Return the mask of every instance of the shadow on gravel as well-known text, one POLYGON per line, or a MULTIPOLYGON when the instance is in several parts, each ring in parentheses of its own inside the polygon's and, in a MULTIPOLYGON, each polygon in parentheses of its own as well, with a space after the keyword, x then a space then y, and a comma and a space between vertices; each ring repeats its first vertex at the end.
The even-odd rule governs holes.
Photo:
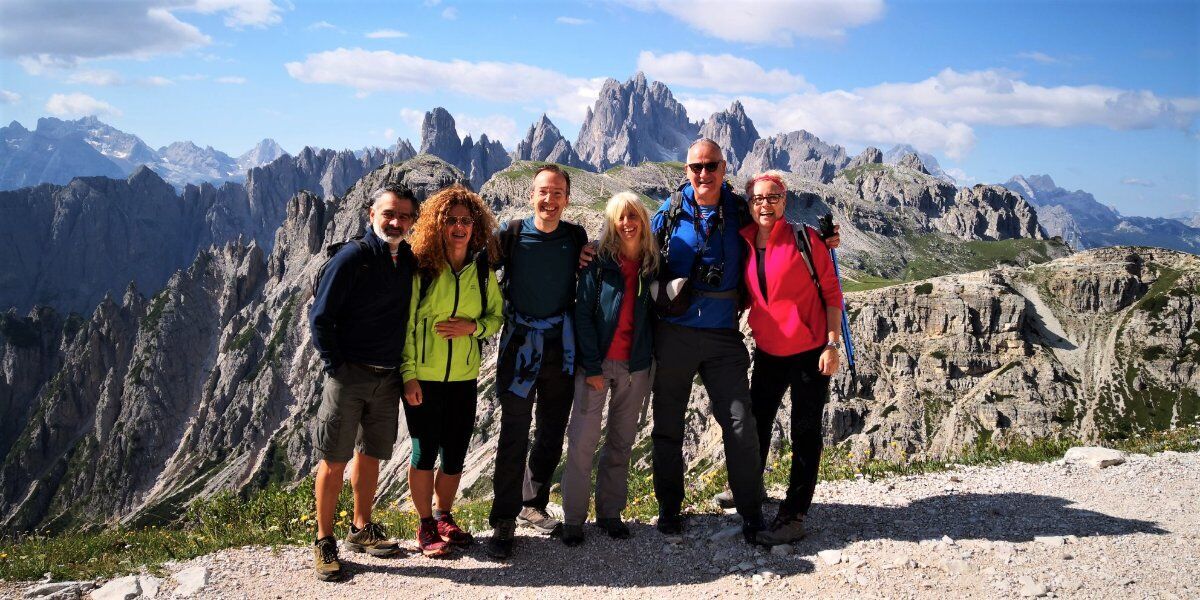
POLYGON ((1058 497, 1019 493, 985 494, 964 493, 943 495, 921 499, 902 507, 842 504, 814 504, 808 518, 813 536, 796 546, 798 551, 807 549, 808 545, 828 537, 839 538, 855 535, 860 539, 888 539, 902 541, 918 541, 924 539, 939 539, 944 535, 957 539, 982 539, 994 541, 1027 542, 1038 536, 1111 536, 1141 533, 1158 535, 1168 533, 1153 522, 1122 518, 1070 506, 1071 501, 1058 497))
POLYGON ((668 554, 665 539, 649 524, 630 524, 635 537, 628 540, 611 540, 594 528, 586 526, 587 540, 581 547, 567 548, 558 540, 519 530, 514 555, 509 561, 492 561, 483 551, 486 535, 478 536, 480 543, 459 554, 460 560, 433 560, 415 556, 383 564, 351 564, 352 571, 385 573, 405 577, 424 577, 477 585, 533 587, 583 585, 616 588, 640 588, 705 583, 727 576, 731 562, 767 560, 744 572, 764 567, 782 576, 813 572, 813 564, 803 557, 828 549, 841 549, 851 540, 883 539, 901 541, 938 540, 947 535, 956 540, 978 539, 1019 543, 1032 541, 1036 536, 1113 536, 1140 533, 1157 535, 1168 533, 1152 522, 1116 517, 1070 506, 1070 501, 1061 498, 1021 493, 969 494, 944 495, 921 499, 902 507, 844 504, 814 504, 808 517, 810 535, 794 545, 796 556, 777 557, 749 550, 739 536, 711 542, 711 535, 736 525, 736 518, 723 515, 695 515, 688 520, 688 540, 668 554), (714 555, 722 555, 714 566, 714 555))

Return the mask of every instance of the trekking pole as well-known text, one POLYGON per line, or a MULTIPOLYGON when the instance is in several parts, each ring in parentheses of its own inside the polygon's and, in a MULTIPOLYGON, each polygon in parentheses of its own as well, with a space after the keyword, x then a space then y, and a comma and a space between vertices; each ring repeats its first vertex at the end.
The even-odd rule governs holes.
MULTIPOLYGON (((851 388, 853 389, 856 379, 855 357, 845 299, 843 295, 842 305, 841 322, 842 335, 851 378, 851 388)), ((830 213, 820 219, 822 237, 828 237, 834 235, 832 214, 830 213)), ((840 288, 841 282, 839 268, 835 249, 830 248, 829 252, 840 288)))

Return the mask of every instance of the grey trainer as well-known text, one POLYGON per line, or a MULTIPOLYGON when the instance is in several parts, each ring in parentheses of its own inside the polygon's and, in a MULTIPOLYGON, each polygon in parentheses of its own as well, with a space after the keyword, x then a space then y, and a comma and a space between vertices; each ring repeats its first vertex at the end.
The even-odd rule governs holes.
POLYGON ((523 507, 517 517, 517 522, 522 525, 532 528, 542 533, 553 535, 559 532, 561 527, 560 521, 548 513, 546 510, 533 507, 523 507))

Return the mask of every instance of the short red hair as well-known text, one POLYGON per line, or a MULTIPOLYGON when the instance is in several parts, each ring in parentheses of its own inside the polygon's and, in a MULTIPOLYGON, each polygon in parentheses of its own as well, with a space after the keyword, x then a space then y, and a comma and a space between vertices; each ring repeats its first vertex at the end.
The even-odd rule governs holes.
POLYGON ((769 181, 779 186, 785 195, 787 192, 787 186, 779 172, 774 170, 756 174, 747 182, 745 189, 745 198, 749 202, 753 194, 753 190, 754 184, 760 181, 769 181))

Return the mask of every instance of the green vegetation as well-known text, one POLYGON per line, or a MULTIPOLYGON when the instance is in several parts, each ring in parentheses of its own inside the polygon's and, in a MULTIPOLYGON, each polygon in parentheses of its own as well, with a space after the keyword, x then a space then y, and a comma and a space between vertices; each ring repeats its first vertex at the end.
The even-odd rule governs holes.
POLYGON ((245 327, 227 344, 225 351, 240 351, 245 349, 253 338, 255 333, 255 330, 252 323, 247 323, 245 327))
MULTIPOLYGON (((1177 291, 1176 284, 1183 273, 1170 268, 1152 264, 1151 266, 1159 271, 1158 277, 1145 294, 1135 305, 1135 309, 1147 312, 1155 316, 1159 315, 1169 303, 1169 296, 1178 295, 1173 293, 1167 293, 1177 291)), ((1185 290, 1183 295, 1187 295, 1185 290)))
POLYGON ((155 296, 146 314, 141 321, 141 329, 148 331, 154 329, 158 324, 165 309, 168 299, 169 288, 165 288, 155 296))
POLYGON ((912 249, 912 257, 904 270, 903 281, 915 281, 950 274, 976 271, 991 268, 1003 264, 1023 265, 1047 262, 1055 255, 1054 249, 1063 247, 1062 242, 1051 240, 1015 239, 992 241, 962 241, 940 234, 904 235, 904 240, 912 249))
POLYGON ((842 281, 842 288, 843 292, 854 292, 865 291, 894 285, 902 281, 880 277, 862 273, 856 273, 850 274, 843 270, 842 281))
MULTIPOLYGON (((312 477, 293 485, 272 484, 249 494, 224 493, 192 503, 175 523, 133 528, 119 528, 96 531, 73 531, 54 536, 37 533, 0 540, 0 578, 9 581, 36 580, 48 571, 55 580, 88 579, 131 573, 146 565, 152 570, 165 561, 180 561, 226 548, 254 545, 310 545, 315 533, 312 477)), ((957 465, 988 465, 1010 461, 1041 462, 1059 459, 1075 440, 1043 440, 1030 443, 1016 441, 1002 448, 986 443, 972 445, 950 460, 906 461, 903 449, 900 461, 886 461, 860 456, 843 446, 827 447, 820 464, 820 480, 827 481, 939 472, 957 465)), ((1200 427, 1191 426, 1113 442, 1112 447, 1129 452, 1200 451, 1200 427)), ((712 512, 711 497, 726 487, 726 470, 703 459, 688 472, 686 504, 688 512, 712 512)), ((635 468, 630 477, 628 518, 647 520, 657 514, 651 475, 648 468, 635 468)), ((396 501, 377 507, 375 517, 394 537, 409 538, 415 533, 416 515, 398 509, 396 501)), ((464 501, 454 509, 458 522, 469 531, 487 530, 488 501, 464 501)), ((769 487, 787 484, 791 465, 789 445, 785 444, 770 456, 764 478, 769 487)), ((335 514, 335 531, 344 534, 352 508, 349 487, 342 492, 335 514)), ((478 484, 465 491, 483 493, 488 484, 478 484)))
POLYGON ((866 173, 876 171, 890 171, 892 166, 880 163, 868 163, 850 169, 846 169, 837 174, 838 177, 845 177, 851 184, 857 184, 859 180, 866 173))
POLYGON ((930 295, 933 289, 933 284, 929 282, 925 282, 915 286, 914 291, 916 295, 930 295))

